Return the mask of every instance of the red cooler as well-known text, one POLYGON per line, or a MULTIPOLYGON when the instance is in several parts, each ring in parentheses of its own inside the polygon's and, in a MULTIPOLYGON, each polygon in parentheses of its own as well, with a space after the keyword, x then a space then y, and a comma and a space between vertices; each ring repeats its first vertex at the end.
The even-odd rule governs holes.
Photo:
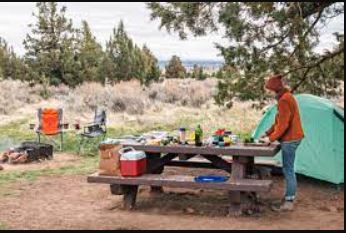
POLYGON ((146 156, 144 152, 142 151, 137 151, 132 148, 124 148, 118 151, 121 155, 120 160, 120 172, 122 176, 127 177, 135 177, 140 176, 145 173, 146 169, 146 156))

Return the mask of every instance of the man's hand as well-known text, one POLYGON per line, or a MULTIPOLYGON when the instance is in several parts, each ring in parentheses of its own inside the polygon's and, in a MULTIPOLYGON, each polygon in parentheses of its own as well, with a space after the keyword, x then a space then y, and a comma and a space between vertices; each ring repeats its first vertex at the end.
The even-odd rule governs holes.
POLYGON ((261 137, 260 142, 262 142, 266 144, 270 144, 271 142, 268 136, 266 136, 262 138, 261 137))

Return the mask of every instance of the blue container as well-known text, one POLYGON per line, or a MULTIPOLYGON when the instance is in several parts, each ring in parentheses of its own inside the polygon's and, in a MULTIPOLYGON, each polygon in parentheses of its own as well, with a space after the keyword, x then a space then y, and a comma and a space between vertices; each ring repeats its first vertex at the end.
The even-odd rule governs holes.
POLYGON ((230 178, 225 176, 207 175, 209 176, 198 176, 194 178, 195 182, 202 183, 219 182, 224 182, 228 180, 230 178))

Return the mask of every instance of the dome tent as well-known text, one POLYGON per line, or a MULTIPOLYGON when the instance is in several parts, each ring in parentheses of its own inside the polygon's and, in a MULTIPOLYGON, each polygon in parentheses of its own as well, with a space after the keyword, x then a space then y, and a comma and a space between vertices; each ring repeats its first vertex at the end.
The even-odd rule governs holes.
MULTIPOLYGON (((295 165, 295 169, 296 173, 337 184, 344 183, 344 109, 337 106, 330 101, 326 99, 307 94, 300 94, 295 96, 299 106, 305 137, 297 151, 295 165)), ((273 105, 265 112, 257 127, 253 133, 253 138, 258 139, 274 122, 277 111, 276 105, 273 105)), ((273 159, 281 164, 281 151, 273 159)))

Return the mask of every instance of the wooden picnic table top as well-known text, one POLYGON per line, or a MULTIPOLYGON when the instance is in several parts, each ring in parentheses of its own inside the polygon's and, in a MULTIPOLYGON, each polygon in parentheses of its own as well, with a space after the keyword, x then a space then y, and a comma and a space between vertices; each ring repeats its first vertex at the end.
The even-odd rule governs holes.
POLYGON ((207 155, 234 156, 243 156, 254 157, 258 156, 271 157, 275 156, 280 149, 280 145, 275 143, 276 144, 264 145, 233 145, 226 147, 204 146, 199 147, 191 145, 168 145, 164 146, 158 145, 129 144, 123 144, 123 147, 132 147, 137 150, 141 150, 148 153, 161 153, 184 154, 207 155))

